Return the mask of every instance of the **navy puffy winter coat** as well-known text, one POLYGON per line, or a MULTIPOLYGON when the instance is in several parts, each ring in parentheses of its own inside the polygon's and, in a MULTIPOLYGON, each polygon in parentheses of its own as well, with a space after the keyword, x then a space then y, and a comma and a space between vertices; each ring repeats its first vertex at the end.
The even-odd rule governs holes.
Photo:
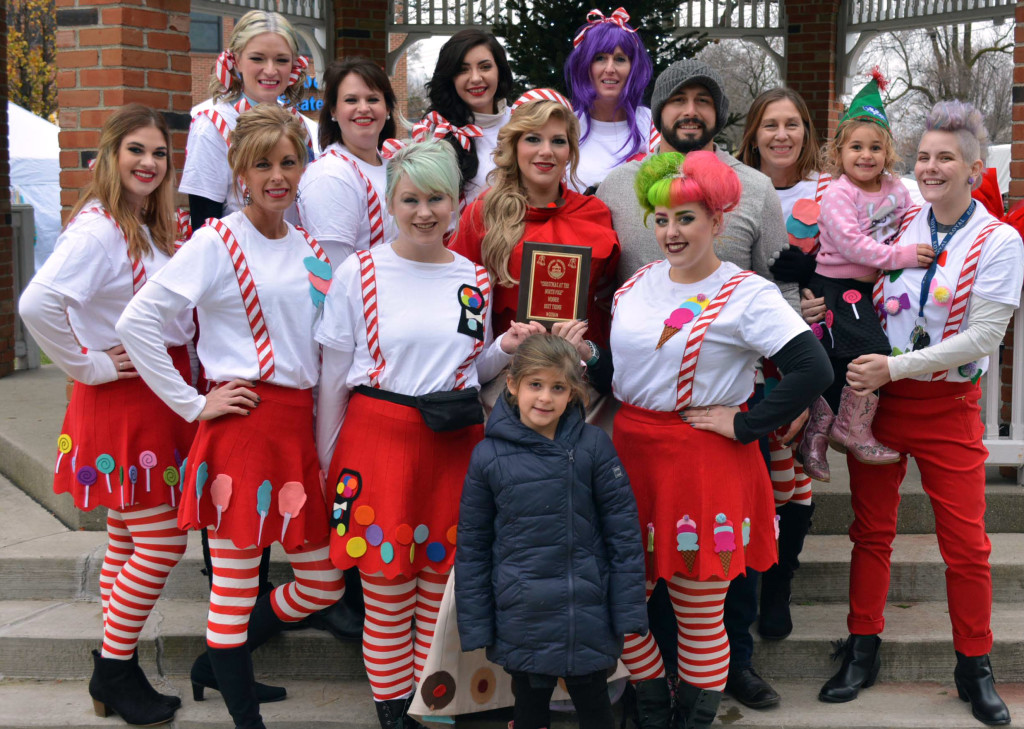
POLYGON ((455 591, 459 630, 463 651, 486 647, 489 660, 510 670, 555 676, 582 675, 613 667, 622 649, 623 635, 647 632, 644 556, 636 503, 627 477, 607 433, 584 422, 580 408, 570 406, 560 421, 554 441, 544 437, 522 424, 517 410, 500 396, 486 426, 486 437, 473 452, 461 500, 455 564, 455 591))

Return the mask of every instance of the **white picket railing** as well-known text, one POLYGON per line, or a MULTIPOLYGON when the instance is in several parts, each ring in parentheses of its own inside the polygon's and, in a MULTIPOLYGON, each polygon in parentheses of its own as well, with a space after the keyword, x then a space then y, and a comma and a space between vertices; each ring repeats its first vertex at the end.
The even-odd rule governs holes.
POLYGON ((1010 410, 1007 436, 1000 436, 1000 427, 1003 384, 998 347, 990 356, 990 367, 982 381, 985 408, 984 417, 985 434, 982 441, 989 451, 988 464, 1015 467, 1017 471, 1017 482, 1024 486, 1024 298, 1020 306, 1014 316, 1014 340, 1012 354, 1012 368, 1010 410))

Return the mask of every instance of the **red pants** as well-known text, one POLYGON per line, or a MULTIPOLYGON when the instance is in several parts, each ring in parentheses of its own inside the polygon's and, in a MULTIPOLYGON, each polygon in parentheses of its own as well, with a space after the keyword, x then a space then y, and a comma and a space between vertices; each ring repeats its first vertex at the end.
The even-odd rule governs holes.
POLYGON ((880 466, 865 465, 848 456, 854 521, 848 533, 853 544, 850 578, 848 628, 851 633, 862 635, 880 634, 884 627, 884 610, 889 587, 891 544, 896 535, 900 485, 906 473, 908 454, 914 457, 933 508, 940 551, 945 562, 947 597, 955 650, 969 656, 989 654, 993 640, 990 625, 992 598, 989 540, 985 530, 985 462, 988 452, 981 442, 983 431, 979 408, 980 388, 969 383, 905 381, 895 382, 883 388, 872 429, 880 441, 903 454, 900 463, 880 466))

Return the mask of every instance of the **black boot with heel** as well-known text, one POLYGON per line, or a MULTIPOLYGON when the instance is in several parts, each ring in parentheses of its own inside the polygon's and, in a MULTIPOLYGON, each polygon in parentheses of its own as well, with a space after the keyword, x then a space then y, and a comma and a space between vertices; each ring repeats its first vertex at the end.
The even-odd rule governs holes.
POLYGON ((259 705, 254 688, 255 684, 251 654, 247 645, 226 649, 207 648, 207 653, 224 701, 237 729, 266 729, 259 711, 259 705))
POLYGON ((970 703, 973 717, 983 723, 990 726, 1007 725, 1011 720, 1009 710, 997 692, 989 655, 970 657, 956 651, 957 663, 954 673, 955 684, 960 699, 970 703))
POLYGON ((880 660, 879 649, 881 641, 879 635, 857 635, 851 634, 848 639, 841 644, 833 655, 833 659, 842 656, 842 664, 839 670, 822 688, 819 693, 819 700, 831 703, 844 703, 856 699, 861 689, 870 687, 874 684, 880 669, 880 660))
POLYGON ((792 580, 800 564, 799 557, 810 528, 815 505, 796 504, 791 502, 777 509, 780 529, 778 546, 779 562, 761 575, 760 614, 758 628, 759 635, 766 640, 783 640, 793 631, 790 609, 792 580))
POLYGON ((143 683, 139 678, 140 670, 136 661, 103 658, 100 652, 93 650, 94 670, 89 683, 89 693, 93 700, 94 710, 97 716, 104 717, 116 714, 129 724, 144 726, 160 725, 171 721, 177 708, 167 705, 147 682, 143 683))

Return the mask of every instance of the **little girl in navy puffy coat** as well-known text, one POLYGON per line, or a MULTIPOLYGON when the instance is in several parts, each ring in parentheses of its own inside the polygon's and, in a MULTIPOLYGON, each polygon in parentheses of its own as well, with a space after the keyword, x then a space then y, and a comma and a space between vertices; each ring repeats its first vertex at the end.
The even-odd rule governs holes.
POLYGON ((561 337, 537 333, 520 344, 509 371, 505 396, 499 398, 486 426, 486 436, 473 452, 461 500, 455 568, 455 591, 459 633, 464 652, 486 646, 488 658, 512 674, 516 698, 514 729, 539 729, 550 726, 548 706, 558 677, 563 677, 583 729, 611 729, 614 723, 605 681, 622 651, 624 634, 647 631, 642 541, 635 500, 627 477, 607 433, 583 421, 584 377, 576 349, 561 337))

